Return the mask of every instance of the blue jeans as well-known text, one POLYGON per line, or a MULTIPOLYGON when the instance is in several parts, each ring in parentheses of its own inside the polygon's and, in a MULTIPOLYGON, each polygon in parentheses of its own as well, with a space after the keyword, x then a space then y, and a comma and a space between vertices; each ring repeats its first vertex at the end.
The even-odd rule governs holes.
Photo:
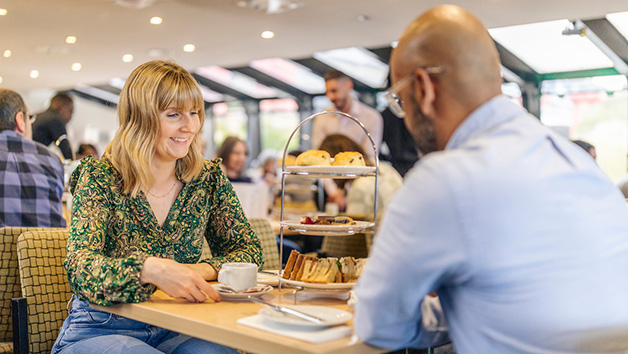
POLYGON ((90 308, 87 302, 78 300, 74 295, 72 307, 61 329, 58 337, 50 354, 100 353, 115 354, 127 353, 140 354, 156 354, 160 353, 183 354, 209 353, 216 354, 237 354, 238 352, 234 349, 133 320, 124 317, 90 308))

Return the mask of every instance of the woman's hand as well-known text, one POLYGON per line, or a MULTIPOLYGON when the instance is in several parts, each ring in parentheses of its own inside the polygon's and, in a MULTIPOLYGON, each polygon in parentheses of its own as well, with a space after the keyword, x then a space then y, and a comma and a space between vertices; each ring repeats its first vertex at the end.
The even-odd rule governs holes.
POLYGON ((194 264, 183 264, 186 266, 191 269, 202 277, 204 280, 209 281, 216 280, 217 276, 217 272, 212 266, 207 263, 198 263, 194 264))
POLYGON ((204 277, 187 265, 182 264, 172 260, 154 257, 150 257, 145 260, 141 273, 140 278, 143 283, 149 283, 153 284, 170 296, 174 298, 183 298, 191 302, 204 302, 208 296, 215 301, 220 301, 220 296, 206 281, 204 277))

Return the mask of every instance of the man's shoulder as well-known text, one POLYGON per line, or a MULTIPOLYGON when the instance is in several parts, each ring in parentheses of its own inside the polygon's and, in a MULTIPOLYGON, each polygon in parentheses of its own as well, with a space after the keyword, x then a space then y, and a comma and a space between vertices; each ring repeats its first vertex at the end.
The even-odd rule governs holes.
POLYGON ((59 157, 46 148, 47 147, 42 144, 32 140, 27 139, 16 133, 4 132, 0 136, 0 145, 4 148, 9 152, 17 154, 35 154, 45 156, 54 157, 60 162, 59 157))

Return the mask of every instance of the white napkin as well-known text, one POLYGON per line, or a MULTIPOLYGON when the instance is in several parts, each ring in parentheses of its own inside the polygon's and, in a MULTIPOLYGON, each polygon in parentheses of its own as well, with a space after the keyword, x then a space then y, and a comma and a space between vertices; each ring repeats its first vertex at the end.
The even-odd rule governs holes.
POLYGON ((351 335, 351 327, 343 325, 344 326, 335 326, 322 329, 314 327, 313 328, 309 327, 291 327, 284 325, 271 323, 263 320, 262 316, 258 315, 254 315, 237 320, 238 323, 255 328, 274 333, 314 343, 318 343, 349 336, 351 335))

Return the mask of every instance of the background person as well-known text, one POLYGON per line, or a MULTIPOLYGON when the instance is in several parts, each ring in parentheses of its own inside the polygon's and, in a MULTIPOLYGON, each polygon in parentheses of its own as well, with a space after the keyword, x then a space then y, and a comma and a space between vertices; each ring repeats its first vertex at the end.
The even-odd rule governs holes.
POLYGON ((587 142, 580 140, 573 140, 573 144, 574 143, 579 146, 583 149, 595 160, 596 160, 597 156, 595 147, 591 144, 587 142))
POLYGON ((399 99, 390 101, 393 111, 405 113, 405 122, 423 156, 405 178, 404 183, 389 205, 372 247, 368 262, 354 290, 357 296, 354 324, 357 336, 371 344, 388 348, 417 347, 435 344, 434 335, 447 328, 438 323, 429 329, 423 319, 422 304, 426 295, 434 290, 438 294, 456 351, 460 353, 577 353, 626 352, 628 348, 628 278, 625 271, 628 267, 628 212, 624 198, 593 161, 572 143, 543 125, 519 106, 501 95, 500 61, 496 47, 487 30, 475 16, 457 6, 445 5, 428 10, 407 27, 391 57, 393 85, 387 97, 397 94, 399 99))
POLYGON ((33 127, 33 140, 41 143, 47 147, 54 143, 60 150, 64 159, 69 160, 73 160, 73 155, 71 146, 67 137, 66 126, 72 118, 74 110, 74 105, 73 100, 69 94, 65 93, 57 93, 51 100, 49 108, 45 111, 37 115, 38 118, 33 127))
POLYGON ((244 175, 246 160, 248 156, 248 148, 243 140, 235 136, 229 136, 224 141, 217 153, 217 156, 223 160, 221 166, 228 179, 232 182, 237 182, 252 183, 252 179, 249 177, 244 175))
POLYGON ((9 226, 38 227, 66 227, 66 222, 62 216, 63 167, 59 158, 48 150, 42 145, 32 141, 32 123, 37 117, 31 115, 21 96, 16 92, 6 89, 0 89, 0 166, 0 227, 9 226))
POLYGON ((206 281, 216 279, 217 272, 225 262, 251 262, 263 266, 260 242, 252 230, 237 200, 233 188, 215 160, 207 161, 202 158, 198 136, 204 122, 204 103, 198 83, 187 71, 172 62, 152 61, 136 67, 124 84, 118 105, 119 129, 100 160, 87 156, 73 173, 70 184, 74 196, 72 222, 65 265, 74 296, 71 308, 51 353, 82 353, 115 352, 154 353, 156 349, 168 353, 238 353, 229 348, 93 309, 88 303, 104 305, 147 301, 157 288, 172 297, 184 299, 190 302, 202 302, 210 298, 217 302, 221 298, 206 281), (213 258, 200 259, 204 238, 208 241, 213 258))
MULTIPOLYGON (((379 152, 382 141, 383 127, 383 119, 379 112, 356 99, 352 96, 353 84, 352 80, 345 74, 337 70, 333 70, 324 75, 326 90, 326 95, 334 105, 326 110, 340 111, 348 114, 360 121, 371 135, 379 152)), ((365 157, 373 158, 373 146, 361 127, 349 118, 334 114, 327 114, 315 117, 312 130, 312 146, 317 150, 326 136, 336 133, 340 133, 349 137, 360 145, 365 153, 365 157)))
POLYGON ((76 153, 76 160, 80 160, 84 157, 87 156, 91 156, 95 159, 99 159, 99 155, 96 148, 93 144, 83 143, 79 145, 79 146, 76 153))

